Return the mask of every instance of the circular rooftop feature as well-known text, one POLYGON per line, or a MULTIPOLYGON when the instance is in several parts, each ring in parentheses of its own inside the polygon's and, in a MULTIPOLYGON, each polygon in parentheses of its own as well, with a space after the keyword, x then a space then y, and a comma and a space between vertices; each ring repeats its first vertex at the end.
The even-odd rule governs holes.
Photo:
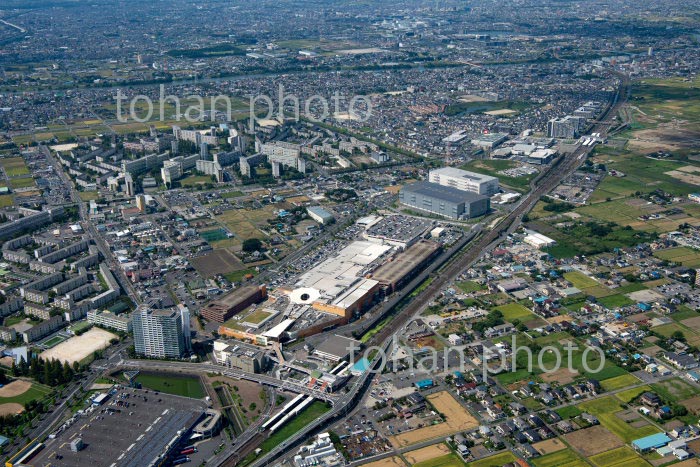
POLYGON ((320 293, 317 289, 306 287, 295 289, 290 293, 289 297, 291 302, 295 304, 311 304, 320 297, 320 293))

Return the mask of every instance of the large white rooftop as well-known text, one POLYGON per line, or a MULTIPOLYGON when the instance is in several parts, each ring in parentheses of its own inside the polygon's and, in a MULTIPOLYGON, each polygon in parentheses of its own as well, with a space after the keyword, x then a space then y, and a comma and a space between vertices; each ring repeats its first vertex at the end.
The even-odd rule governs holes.
POLYGON ((310 288, 318 290, 320 295, 325 298, 334 299, 344 292, 349 287, 354 284, 368 272, 368 266, 391 250, 391 246, 378 244, 367 241, 354 241, 331 257, 320 263, 299 277, 294 288, 310 288))
POLYGON ((494 180, 499 180, 495 177, 491 176, 463 170, 453 167, 441 167, 443 168, 432 169, 430 172, 431 175, 436 174, 440 176, 445 176, 450 177, 467 179, 472 180, 478 182, 486 182, 494 180))

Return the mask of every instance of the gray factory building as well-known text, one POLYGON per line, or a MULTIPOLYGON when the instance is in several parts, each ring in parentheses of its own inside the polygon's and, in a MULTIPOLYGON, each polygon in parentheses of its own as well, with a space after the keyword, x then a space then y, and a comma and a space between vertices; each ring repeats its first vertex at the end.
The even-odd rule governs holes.
POLYGON ((454 219, 478 217, 488 212, 490 208, 490 201, 488 197, 450 187, 428 182, 417 182, 403 187, 399 194, 399 201, 408 207, 454 219))

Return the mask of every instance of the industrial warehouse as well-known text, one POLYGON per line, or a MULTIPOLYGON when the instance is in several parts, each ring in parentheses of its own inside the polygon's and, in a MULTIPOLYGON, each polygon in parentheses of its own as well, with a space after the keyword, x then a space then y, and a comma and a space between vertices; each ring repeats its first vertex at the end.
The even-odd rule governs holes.
POLYGON ((478 217, 487 213, 490 209, 490 199, 486 196, 452 187, 430 182, 416 182, 403 187, 399 193, 399 199, 402 204, 421 211, 457 220, 478 217))

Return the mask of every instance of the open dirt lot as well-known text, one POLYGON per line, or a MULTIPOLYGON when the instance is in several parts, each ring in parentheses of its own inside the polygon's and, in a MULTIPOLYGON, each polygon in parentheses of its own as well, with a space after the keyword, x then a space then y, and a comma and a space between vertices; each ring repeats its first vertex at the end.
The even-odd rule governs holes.
POLYGON ((210 253, 202 256, 196 257, 191 259, 193 265, 203 276, 208 277, 217 274, 223 274, 244 269, 245 267, 241 261, 227 249, 217 249, 210 253))
POLYGON ((62 362, 72 363, 81 361, 95 352, 106 348, 110 345, 110 340, 118 337, 116 335, 104 330, 96 328, 93 328, 81 335, 73 337, 52 348, 41 353, 40 358, 47 360, 56 359, 62 362))
POLYGON ((0 404, 0 416, 10 415, 14 415, 22 413, 24 411, 24 407, 18 403, 6 403, 4 404, 0 404))
POLYGON ((406 467, 406 465, 399 456, 395 456, 364 464, 365 467, 406 467))
POLYGON ((698 458, 694 458, 684 461, 674 464, 674 467, 695 467, 700 466, 700 459, 698 458))
POLYGON ((633 138, 629 140, 628 148, 638 150, 644 152, 652 152, 658 150, 664 150, 673 151, 683 148, 692 147, 697 144, 699 135, 697 131, 685 125, 678 125, 674 126, 666 124, 660 124, 658 129, 649 129, 634 131, 633 138))
POLYGON ((588 457, 620 447, 624 444, 622 441, 601 425, 597 425, 592 427, 576 431, 563 436, 564 440, 585 457, 588 457))
POLYGON ((6 398, 13 397, 23 394, 31 388, 31 383, 26 381, 20 380, 16 380, 0 388, 0 397, 6 398))
POLYGON ((416 450, 404 454, 405 459, 412 465, 449 454, 450 450, 445 444, 441 443, 416 450))
POLYGON ((396 447, 405 447, 423 441, 451 435, 458 432, 472 429, 478 426, 478 422, 459 402, 454 399, 450 393, 446 391, 442 391, 428 396, 427 398, 433 405, 438 412, 445 415, 446 421, 437 425, 433 425, 401 433, 390 437, 391 443, 396 447))
POLYGON ((681 321, 681 324, 688 327, 693 330, 700 331, 700 315, 699 317, 695 317, 686 319, 681 321))
POLYGON ((533 447, 542 455, 544 455, 562 450, 566 448, 566 445, 558 439, 550 439, 534 444, 533 447))
POLYGON ((474 95, 464 95, 459 97, 459 101, 467 103, 476 102, 484 102, 488 101, 488 99, 480 96, 474 95))
POLYGON ((700 396, 696 396, 679 402, 691 413, 696 414, 700 414, 700 396))
POLYGON ((641 290, 639 291, 633 292, 626 295, 632 300, 639 302, 652 302, 665 299, 660 293, 650 290, 641 290))
POLYGON ((557 382, 560 384, 568 384, 574 381, 575 378, 578 377, 578 371, 574 370, 572 373, 568 368, 563 368, 551 373, 542 373, 540 376, 545 383, 557 382))

